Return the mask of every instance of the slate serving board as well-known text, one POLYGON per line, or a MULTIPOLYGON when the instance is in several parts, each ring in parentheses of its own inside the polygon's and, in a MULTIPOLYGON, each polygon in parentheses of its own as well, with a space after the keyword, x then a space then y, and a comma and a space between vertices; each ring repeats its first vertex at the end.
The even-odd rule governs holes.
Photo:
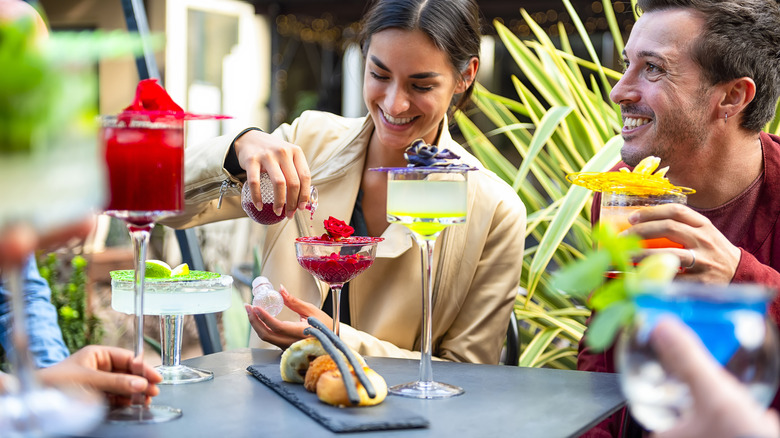
POLYGON ((303 412, 333 432, 354 432, 422 428, 428 427, 429 423, 427 419, 401 406, 402 402, 399 398, 390 395, 379 405, 368 407, 359 407, 341 408, 322 403, 315 394, 307 391, 302 384, 289 383, 282 381, 278 364, 263 364, 261 365, 250 365, 247 369, 252 375, 284 398, 303 412))

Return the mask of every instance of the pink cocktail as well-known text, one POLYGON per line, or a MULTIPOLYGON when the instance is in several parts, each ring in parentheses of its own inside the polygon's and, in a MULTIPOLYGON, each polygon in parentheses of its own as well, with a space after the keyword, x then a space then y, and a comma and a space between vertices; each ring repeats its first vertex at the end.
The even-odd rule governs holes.
POLYGON ((323 240, 317 237, 300 237, 295 242, 297 259, 300 265, 316 278, 328 284, 333 294, 333 332, 338 336, 340 315, 339 308, 341 290, 345 284, 370 267, 374 262, 377 244, 384 239, 371 237, 349 237, 338 240, 323 240))

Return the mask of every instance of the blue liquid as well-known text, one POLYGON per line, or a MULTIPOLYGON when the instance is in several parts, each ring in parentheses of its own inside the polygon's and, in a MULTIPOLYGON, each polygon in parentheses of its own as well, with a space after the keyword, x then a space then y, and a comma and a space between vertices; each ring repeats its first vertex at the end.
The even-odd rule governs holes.
POLYGON ((735 329, 735 315, 745 312, 754 312, 762 316, 766 315, 768 307, 768 300, 749 300, 744 302, 732 301, 716 301, 688 296, 660 295, 641 295, 634 298, 637 308, 637 312, 646 318, 647 333, 651 332, 660 317, 666 314, 673 314, 679 318, 696 332, 710 352, 721 365, 725 366, 740 346, 735 329))

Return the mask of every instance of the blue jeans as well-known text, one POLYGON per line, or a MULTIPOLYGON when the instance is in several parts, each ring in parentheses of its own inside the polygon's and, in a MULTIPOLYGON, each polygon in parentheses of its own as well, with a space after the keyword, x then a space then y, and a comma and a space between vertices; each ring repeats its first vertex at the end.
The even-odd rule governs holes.
MULTIPOLYGON (((29 347, 34 364, 39 368, 47 367, 59 362, 68 357, 69 353, 63 339, 61 331, 58 325, 57 311, 51 301, 51 291, 47 282, 40 276, 34 256, 31 256, 23 268, 21 281, 23 285, 28 329, 29 347)), ((11 295, 0 278, 0 344, 6 352, 12 351, 11 332, 12 328, 11 295)))

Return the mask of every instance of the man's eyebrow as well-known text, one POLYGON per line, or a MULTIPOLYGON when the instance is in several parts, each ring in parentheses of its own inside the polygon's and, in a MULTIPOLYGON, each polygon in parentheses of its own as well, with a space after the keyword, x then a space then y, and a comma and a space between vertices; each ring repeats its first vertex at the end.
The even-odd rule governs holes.
MULTIPOLYGON (((657 58, 665 62, 667 58, 661 54, 655 51, 647 50, 642 50, 637 53, 637 58, 657 58)), ((625 48, 622 52, 622 57, 627 60, 627 54, 625 48)))
MULTIPOLYGON (((436 72, 424 72, 420 73, 416 73, 409 76, 410 78, 415 79, 424 79, 436 77, 441 76, 441 74, 436 72)), ((375 55, 370 56, 371 61, 381 69, 389 72, 393 72, 381 61, 375 55)))

